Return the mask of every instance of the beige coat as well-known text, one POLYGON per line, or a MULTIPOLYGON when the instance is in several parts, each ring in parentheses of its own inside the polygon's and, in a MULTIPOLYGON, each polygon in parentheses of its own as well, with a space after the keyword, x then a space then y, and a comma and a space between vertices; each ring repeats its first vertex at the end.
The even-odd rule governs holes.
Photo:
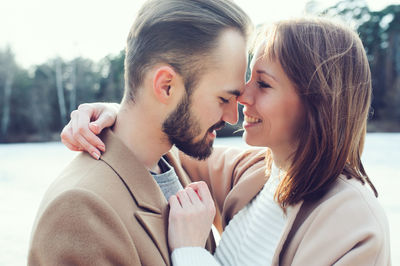
MULTIPOLYGON (((297 265, 301 266, 322 265, 390 265, 390 253, 389 230, 388 222, 385 213, 372 192, 358 181, 340 176, 329 191, 320 200, 313 202, 302 202, 292 207, 288 215, 288 222, 273 258, 273 265, 297 265)), ((265 149, 254 149, 244 152, 238 149, 216 148, 209 160, 200 162, 180 154, 182 165, 193 180, 204 180, 208 183, 219 210, 222 228, 226 226, 235 214, 254 198, 266 182, 265 173, 265 149)))
MULTIPOLYGON (((66 168, 48 190, 41 204, 33 227, 28 260, 28 265, 170 265, 170 260, 167 242, 167 224, 169 211, 165 197, 150 174, 128 149, 110 130, 106 130, 102 137, 106 145, 107 150, 98 162, 85 153, 78 155, 66 168)), ((174 168, 184 186, 190 181, 173 155, 169 153, 166 158, 174 168)), ((213 240, 209 239, 207 246, 211 251, 215 247, 213 240)))

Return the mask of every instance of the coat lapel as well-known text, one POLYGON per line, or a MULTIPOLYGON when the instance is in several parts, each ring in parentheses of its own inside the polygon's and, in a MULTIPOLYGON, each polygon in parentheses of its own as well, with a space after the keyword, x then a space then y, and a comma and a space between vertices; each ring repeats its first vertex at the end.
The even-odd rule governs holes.
POLYGON ((168 162, 174 169, 176 173, 183 188, 184 188, 189 184, 191 183, 191 180, 183 169, 180 163, 177 158, 179 156, 175 156, 173 152, 176 148, 172 148, 170 152, 167 153, 165 157, 168 162))
POLYGON ((136 211, 135 216, 143 227, 144 227, 158 248, 166 264, 166 265, 170 265, 168 245, 166 244, 168 241, 167 236, 168 226, 168 220, 167 215, 156 214, 148 212, 136 211))
POLYGON ((232 190, 228 194, 224 203, 222 214, 223 219, 222 223, 223 229, 228 224, 235 214, 245 207, 259 192, 265 184, 267 180, 264 167, 261 167, 255 171, 251 176, 240 179, 237 184, 233 186, 232 190))
POLYGON ((300 202, 293 206, 289 207, 288 212, 288 218, 283 233, 279 242, 276 248, 272 261, 272 265, 274 266, 278 266, 280 262, 280 257, 282 250, 284 250, 287 244, 285 243, 287 242, 289 233, 290 233, 294 223, 303 203, 303 201, 300 202))
MULTIPOLYGON (((243 177, 234 185, 232 189, 229 193, 225 201, 222 214, 223 220, 223 228, 227 227, 226 226, 236 213, 237 213, 247 205, 261 190, 268 179, 268 178, 265 172, 265 167, 261 167, 258 169, 248 177, 243 177)), ((281 252, 285 249, 286 245, 286 241, 292 228, 303 202, 301 202, 293 206, 288 209, 288 218, 281 238, 278 244, 273 257, 272 265, 279 265, 279 260, 281 252)))
POLYGON ((108 164, 118 175, 135 201, 137 205, 143 209, 142 211, 136 211, 134 214, 143 227, 148 233, 159 250, 166 264, 170 264, 167 240, 168 208, 167 202, 163 194, 158 185, 147 169, 140 163, 134 155, 111 130, 108 129, 102 132, 102 138, 108 150, 101 156, 101 160, 108 164))

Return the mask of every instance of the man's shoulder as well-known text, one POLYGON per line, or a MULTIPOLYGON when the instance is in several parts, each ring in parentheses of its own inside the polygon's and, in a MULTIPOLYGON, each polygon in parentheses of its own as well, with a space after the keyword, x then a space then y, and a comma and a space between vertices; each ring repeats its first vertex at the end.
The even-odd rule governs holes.
POLYGON ((49 188, 49 190, 67 190, 77 188, 85 189, 97 193, 113 185, 120 184, 121 182, 116 171, 103 161, 93 159, 87 153, 82 153, 73 159, 61 172, 58 177, 49 188))
POLYGON ((118 205, 120 201, 127 201, 132 202, 131 195, 115 170, 103 161, 92 159, 89 155, 82 153, 72 160, 63 170, 58 177, 49 187, 43 198, 41 205, 41 209, 45 209, 61 195, 66 195, 73 194, 78 192, 82 195, 90 195, 95 196, 104 202, 108 202, 111 206, 118 205))
POLYGON ((41 264, 37 261, 46 261, 53 265, 58 264, 70 263, 72 260, 81 265, 87 265, 95 262, 112 261, 128 260, 131 265, 133 262, 138 263, 139 259, 135 251, 134 244, 131 239, 124 223, 119 214, 111 204, 94 192, 83 188, 69 188, 57 194, 40 210, 32 232, 29 256, 29 264, 41 264), (114 255, 109 258, 102 257, 101 254, 108 254, 113 253, 114 255))

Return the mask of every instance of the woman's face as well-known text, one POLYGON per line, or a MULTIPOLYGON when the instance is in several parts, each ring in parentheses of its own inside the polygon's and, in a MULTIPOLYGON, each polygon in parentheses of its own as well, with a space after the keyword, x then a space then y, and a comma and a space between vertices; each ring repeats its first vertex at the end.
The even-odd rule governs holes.
POLYGON ((259 146, 268 147, 279 152, 293 152, 297 146, 297 140, 296 138, 298 129, 303 120, 303 109, 302 104, 293 84, 283 70, 281 65, 278 60, 271 60, 263 56, 265 46, 261 45, 257 50, 251 64, 252 74, 250 81, 246 85, 244 92, 238 99, 239 103, 243 105, 244 121, 243 126, 245 130, 243 137, 247 144, 254 146, 259 146))

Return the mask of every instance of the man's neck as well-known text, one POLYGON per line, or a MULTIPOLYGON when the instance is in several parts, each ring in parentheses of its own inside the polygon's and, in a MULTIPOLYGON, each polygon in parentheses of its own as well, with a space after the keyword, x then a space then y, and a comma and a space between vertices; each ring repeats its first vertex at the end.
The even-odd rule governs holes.
POLYGON ((159 171, 158 163, 161 157, 170 150, 171 145, 161 128, 161 124, 156 117, 152 117, 151 112, 147 112, 139 106, 136 106, 132 105, 127 106, 122 105, 117 117, 113 130, 116 136, 120 138, 125 145, 132 151, 137 159, 150 171, 158 173, 159 171))

